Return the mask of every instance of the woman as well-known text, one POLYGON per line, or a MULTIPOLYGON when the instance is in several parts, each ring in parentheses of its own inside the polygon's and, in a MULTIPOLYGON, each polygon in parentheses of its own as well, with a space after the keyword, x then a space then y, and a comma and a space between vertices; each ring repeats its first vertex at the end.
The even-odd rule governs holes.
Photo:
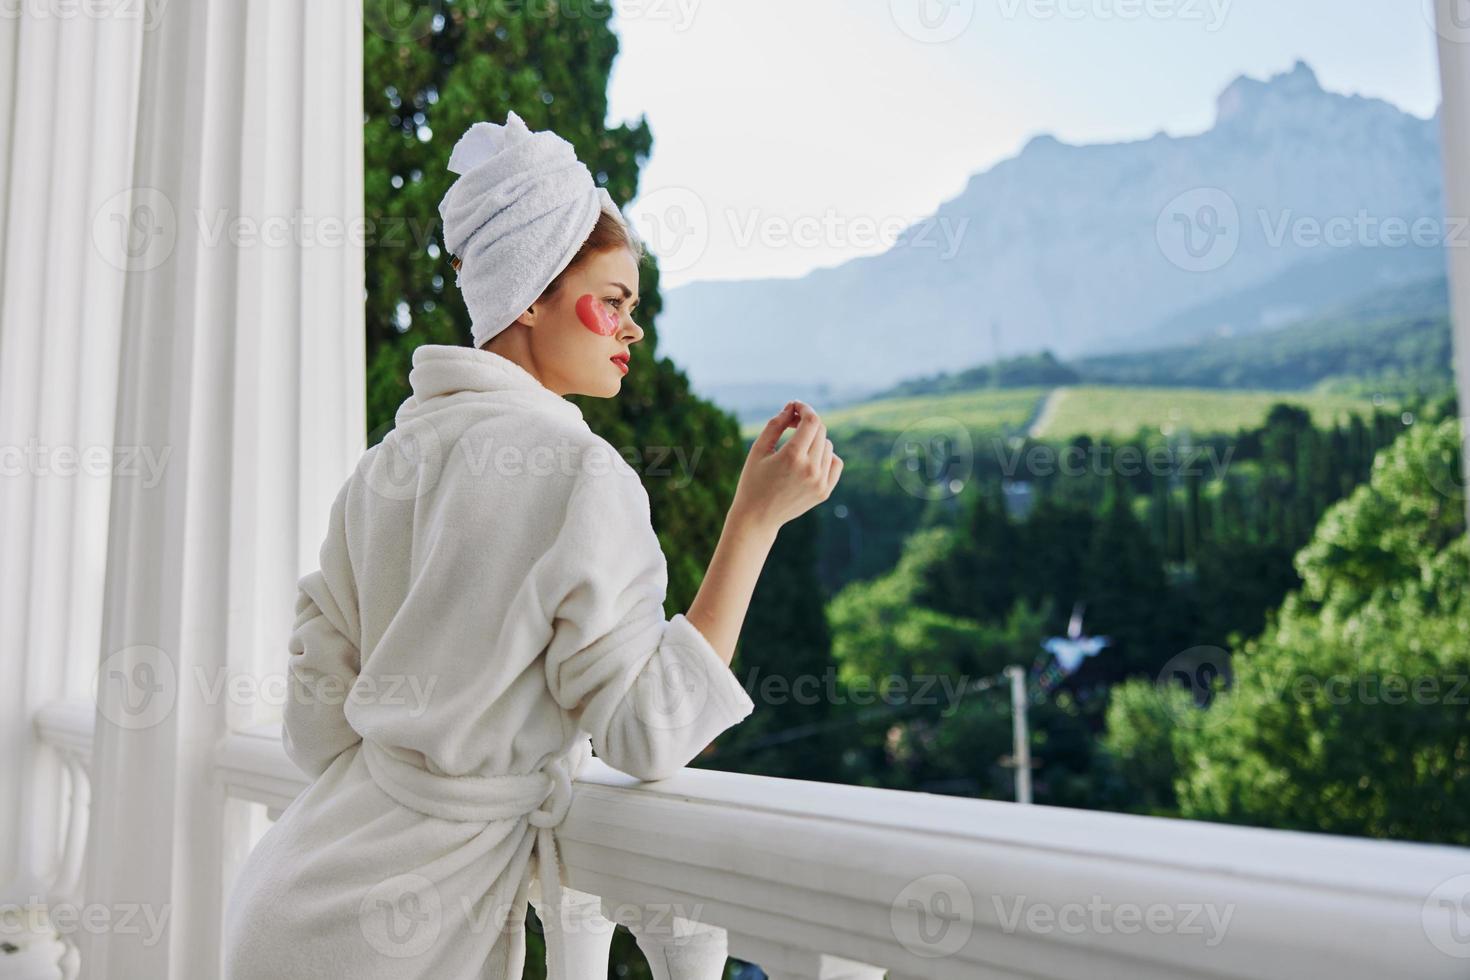
POLYGON ((613 205, 565 141, 548 132, 532 134, 513 112, 503 127, 480 122, 457 143, 449 168, 460 175, 440 207, 472 320, 474 348, 424 344, 412 354, 411 389, 387 439, 367 451, 335 500, 318 570, 300 579, 284 718, 285 750, 314 780, 261 839, 236 881, 225 924, 227 980, 518 978, 524 964, 524 916, 533 883, 546 907, 557 909, 562 889, 553 833, 571 801, 571 782, 592 751, 616 769, 646 780, 670 776, 754 708, 729 666, 755 582, 780 526, 826 499, 843 470, 820 419, 804 403, 790 403, 765 426, 750 452, 708 572, 689 611, 664 619, 667 573, 640 478, 610 445, 591 432, 567 393, 615 397, 642 329, 634 320, 640 248, 613 205))

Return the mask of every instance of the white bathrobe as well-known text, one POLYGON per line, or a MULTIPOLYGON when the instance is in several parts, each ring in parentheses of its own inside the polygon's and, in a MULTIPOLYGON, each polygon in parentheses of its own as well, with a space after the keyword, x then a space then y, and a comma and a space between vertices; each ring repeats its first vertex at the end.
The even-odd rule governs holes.
POLYGON ((286 752, 313 780, 252 851, 232 892, 225 926, 226 980, 519 978, 525 959, 524 917, 533 879, 545 900, 558 901, 561 882, 553 835, 571 800, 571 781, 590 753, 632 776, 653 780, 671 775, 754 709, 750 697, 699 631, 680 614, 665 620, 666 563, 650 521, 648 497, 634 469, 587 426, 580 411, 508 359, 468 347, 424 345, 412 354, 411 390, 387 439, 367 451, 335 500, 318 570, 302 577, 289 653, 289 692, 283 720, 286 752))

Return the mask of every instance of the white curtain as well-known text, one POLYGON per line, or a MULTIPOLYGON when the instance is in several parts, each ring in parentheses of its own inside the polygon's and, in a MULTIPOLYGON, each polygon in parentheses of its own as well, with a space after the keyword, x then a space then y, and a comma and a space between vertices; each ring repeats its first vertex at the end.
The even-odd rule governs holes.
POLYGON ((313 566, 333 495, 364 447, 361 0, 119 0, 110 4, 15 2, 0 17, 0 467, 0 671, 0 884, 57 872, 64 797, 60 763, 35 736, 31 719, 45 703, 97 698, 88 856, 81 891, 88 905, 118 916, 139 907, 169 916, 162 942, 123 928, 79 932, 85 977, 209 978, 218 974, 217 940, 227 855, 245 831, 228 819, 214 771, 214 746, 227 731, 270 718, 278 709, 267 677, 283 664, 297 577, 313 566))

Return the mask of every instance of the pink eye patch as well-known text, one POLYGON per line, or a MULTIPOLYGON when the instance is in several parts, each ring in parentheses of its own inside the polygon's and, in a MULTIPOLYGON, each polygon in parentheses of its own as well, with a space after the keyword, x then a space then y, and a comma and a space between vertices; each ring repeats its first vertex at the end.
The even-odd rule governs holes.
POLYGON ((618 320, 596 296, 589 294, 580 297, 575 306, 576 312, 583 325, 593 332, 603 336, 611 336, 618 331, 618 320))

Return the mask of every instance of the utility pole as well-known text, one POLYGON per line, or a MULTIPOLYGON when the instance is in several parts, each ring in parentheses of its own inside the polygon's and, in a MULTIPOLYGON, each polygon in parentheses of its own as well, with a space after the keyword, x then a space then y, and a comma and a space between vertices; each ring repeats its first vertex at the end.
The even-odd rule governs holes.
POLYGON ((1016 802, 1023 804, 1032 804, 1031 779, 1031 758, 1029 741, 1028 704, 1025 684, 1026 672, 1024 667, 1013 665, 1005 668, 1005 674, 1010 678, 1013 715, 1013 747, 1012 762, 1015 769, 1016 802))

